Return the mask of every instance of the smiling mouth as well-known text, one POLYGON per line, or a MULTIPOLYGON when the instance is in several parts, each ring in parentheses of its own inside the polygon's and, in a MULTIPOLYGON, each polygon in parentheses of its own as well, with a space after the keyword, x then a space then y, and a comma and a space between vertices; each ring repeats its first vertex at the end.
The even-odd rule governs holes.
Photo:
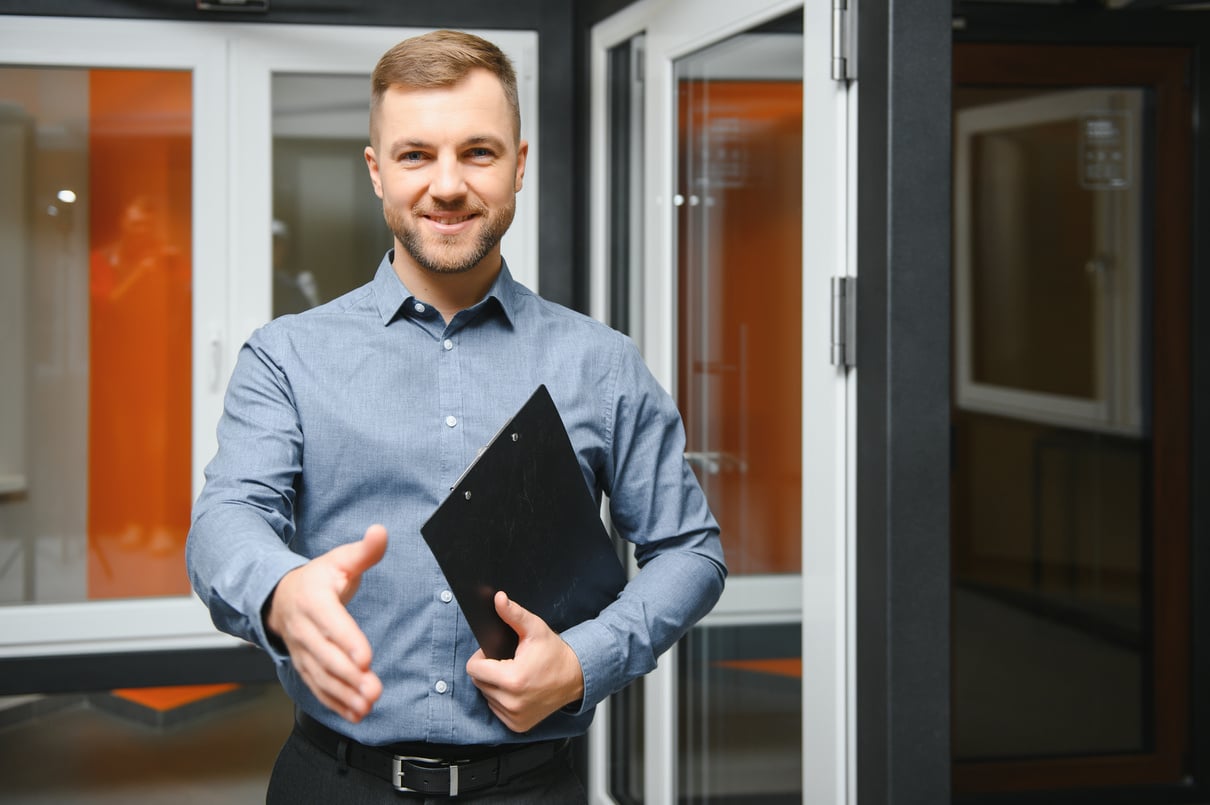
POLYGON ((473 213, 468 213, 463 215, 457 216, 426 214, 424 217, 436 224, 451 226, 457 225, 472 219, 477 215, 473 213))

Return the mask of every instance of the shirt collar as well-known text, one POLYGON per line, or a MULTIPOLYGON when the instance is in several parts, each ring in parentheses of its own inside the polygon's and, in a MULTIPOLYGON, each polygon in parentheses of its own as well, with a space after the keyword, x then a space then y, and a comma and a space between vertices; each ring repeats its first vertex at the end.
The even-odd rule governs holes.
MULTIPOLYGON (((398 317, 406 304, 412 301, 414 297, 395 272, 393 266, 394 248, 386 252, 376 272, 371 284, 377 308, 384 325, 388 325, 398 317)), ((517 285, 508 268, 507 262, 502 259, 501 270, 481 303, 494 298, 510 324, 515 320, 517 304, 517 285)))

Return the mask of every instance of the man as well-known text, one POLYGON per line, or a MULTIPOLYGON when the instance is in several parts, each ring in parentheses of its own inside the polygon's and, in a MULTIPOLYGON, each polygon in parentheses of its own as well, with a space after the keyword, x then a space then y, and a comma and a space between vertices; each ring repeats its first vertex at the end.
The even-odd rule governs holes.
POLYGON ((545 301, 513 281, 499 249, 524 178, 528 144, 521 139, 515 74, 497 47, 471 35, 442 31, 404 41, 383 55, 374 72, 367 166, 395 241, 371 283, 329 304, 266 324, 241 349, 218 430, 219 447, 196 507, 188 547, 190 578, 220 628, 263 646, 276 661, 282 683, 297 704, 297 727, 280 754, 269 787, 270 802, 398 802, 397 787, 482 802, 583 802, 586 795, 567 762, 566 739, 584 732, 599 701, 653 668, 657 658, 716 603, 725 577, 717 526, 683 457, 683 428, 673 402, 649 374, 630 340, 590 319, 545 301), (557 634, 501 591, 494 602, 501 617, 520 637, 513 660, 487 660, 477 646, 419 529, 476 453, 542 382, 560 410, 589 488, 609 497, 613 526, 634 545, 641 570, 600 616, 557 634))

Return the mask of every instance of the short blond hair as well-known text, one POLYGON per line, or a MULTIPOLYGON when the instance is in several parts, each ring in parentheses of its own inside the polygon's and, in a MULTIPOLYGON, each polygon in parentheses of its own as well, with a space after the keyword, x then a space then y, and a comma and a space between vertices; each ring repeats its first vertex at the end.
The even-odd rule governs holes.
POLYGON ((438 30, 401 41, 382 56, 375 67, 371 79, 370 140, 374 141, 377 118, 384 95, 392 86, 413 89, 430 89, 451 87, 461 81, 472 69, 486 69, 499 80, 512 113, 516 140, 520 142, 521 120, 516 75, 511 60, 494 44, 480 37, 462 31, 438 30))

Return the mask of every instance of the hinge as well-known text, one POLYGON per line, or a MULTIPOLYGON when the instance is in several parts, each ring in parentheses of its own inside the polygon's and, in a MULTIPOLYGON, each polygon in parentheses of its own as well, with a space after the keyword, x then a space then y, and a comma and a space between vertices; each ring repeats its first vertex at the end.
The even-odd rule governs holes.
POLYGON ((854 8, 855 0, 832 0, 832 33, 831 78, 836 81, 848 81, 856 78, 854 8))
POLYGON ((852 369, 856 364, 856 277, 832 277, 831 282, 831 365, 852 369))

